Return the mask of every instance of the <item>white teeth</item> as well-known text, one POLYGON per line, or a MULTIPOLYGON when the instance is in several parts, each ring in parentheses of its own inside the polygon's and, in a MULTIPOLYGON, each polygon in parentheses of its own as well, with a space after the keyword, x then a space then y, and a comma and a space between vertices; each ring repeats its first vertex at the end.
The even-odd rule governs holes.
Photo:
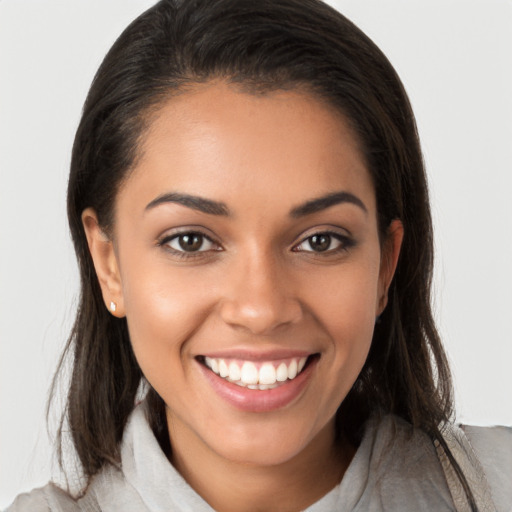
POLYGON ((216 359, 207 357, 205 357, 205 362, 208 367, 212 369, 212 371, 213 371, 218 374, 219 372, 219 365, 216 359))
POLYGON ((277 387, 279 386, 277 384, 271 385, 266 385, 262 384, 256 385, 250 384, 252 385, 246 385, 241 382, 241 381, 237 381, 233 383, 241 387, 246 387, 253 390, 264 390, 273 389, 277 387))
POLYGON ((276 380, 276 370, 271 363, 264 363, 261 367, 259 371, 259 383, 264 385, 268 385, 275 384, 276 380))
POLYGON ((278 367, 276 373, 276 380, 280 382, 285 382, 288 378, 288 369, 285 363, 281 363, 278 367))
POLYGON ((231 362, 228 367, 229 371, 229 379, 233 381, 237 381, 241 379, 241 373, 240 368, 235 362, 231 362))
POLYGON ((228 367, 226 363, 222 358, 219 362, 219 375, 224 378, 228 376, 229 375, 229 371, 228 367))
POLYGON ((233 383, 250 389, 265 390, 272 389, 278 386, 285 381, 294 379, 304 368, 308 357, 303 357, 299 359, 294 358, 289 361, 288 366, 285 362, 281 362, 276 368, 271 361, 265 362, 258 368, 254 362, 245 361, 240 368, 240 363, 233 360, 227 360, 219 358, 205 357, 204 360, 205 365, 221 377, 226 379, 233 383))
POLYGON ((295 378, 297 374, 298 366, 297 367, 297 362, 294 358, 290 364, 288 368, 288 377, 290 380, 295 378))
POLYGON ((246 361, 243 364, 241 371, 241 375, 240 380, 245 384, 250 385, 257 384, 259 377, 259 373, 257 368, 254 363, 246 361))

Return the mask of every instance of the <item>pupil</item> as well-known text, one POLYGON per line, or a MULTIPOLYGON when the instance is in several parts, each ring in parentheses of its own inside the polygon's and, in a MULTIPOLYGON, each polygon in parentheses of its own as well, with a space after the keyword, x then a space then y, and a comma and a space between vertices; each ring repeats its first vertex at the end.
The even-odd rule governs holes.
POLYGON ((326 251, 329 247, 331 242, 331 236, 326 234, 319 235, 315 235, 310 238, 310 244, 311 248, 315 251, 320 252, 326 251))
POLYGON ((197 234, 188 234, 180 236, 179 240, 179 244, 182 249, 189 252, 193 251, 197 251, 201 247, 202 243, 202 236, 197 234))

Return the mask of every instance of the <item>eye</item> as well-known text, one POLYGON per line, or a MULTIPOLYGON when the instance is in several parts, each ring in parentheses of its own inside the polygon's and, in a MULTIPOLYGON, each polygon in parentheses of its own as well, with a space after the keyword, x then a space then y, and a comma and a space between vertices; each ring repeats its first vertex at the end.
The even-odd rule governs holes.
POLYGON ((350 241, 345 237, 339 234, 326 232, 322 233, 317 233, 305 239, 293 249, 296 251, 315 252, 317 253, 330 252, 348 248, 350 241))
POLYGON ((209 251, 218 249, 215 243, 203 234, 195 232, 191 232, 189 233, 183 233, 170 237, 168 237, 162 241, 162 245, 166 245, 175 251, 180 252, 186 252, 188 253, 209 251))

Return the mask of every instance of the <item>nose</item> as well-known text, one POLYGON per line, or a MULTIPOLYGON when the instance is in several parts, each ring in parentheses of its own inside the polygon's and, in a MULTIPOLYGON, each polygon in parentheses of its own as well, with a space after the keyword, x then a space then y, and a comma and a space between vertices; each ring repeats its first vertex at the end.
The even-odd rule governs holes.
POLYGON ((220 309, 220 314, 224 322, 233 327, 242 329, 258 335, 269 335, 279 328, 298 323, 303 315, 303 309, 296 292, 297 286, 292 277, 271 255, 259 255, 249 259, 245 259, 231 268, 224 284, 225 290, 220 309))

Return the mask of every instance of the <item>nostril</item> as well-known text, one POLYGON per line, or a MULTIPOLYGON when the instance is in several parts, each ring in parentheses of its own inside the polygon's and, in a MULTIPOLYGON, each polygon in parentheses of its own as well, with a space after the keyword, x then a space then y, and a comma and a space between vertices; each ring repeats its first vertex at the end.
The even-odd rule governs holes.
POLYGON ((254 334, 261 335, 267 335, 276 329, 284 326, 298 323, 301 319, 303 315, 301 305, 297 302, 290 299, 286 299, 274 297, 273 299, 265 300, 261 297, 246 297, 235 300, 227 300, 222 303, 220 310, 220 315, 224 322, 234 327, 240 327, 245 329, 254 334))

